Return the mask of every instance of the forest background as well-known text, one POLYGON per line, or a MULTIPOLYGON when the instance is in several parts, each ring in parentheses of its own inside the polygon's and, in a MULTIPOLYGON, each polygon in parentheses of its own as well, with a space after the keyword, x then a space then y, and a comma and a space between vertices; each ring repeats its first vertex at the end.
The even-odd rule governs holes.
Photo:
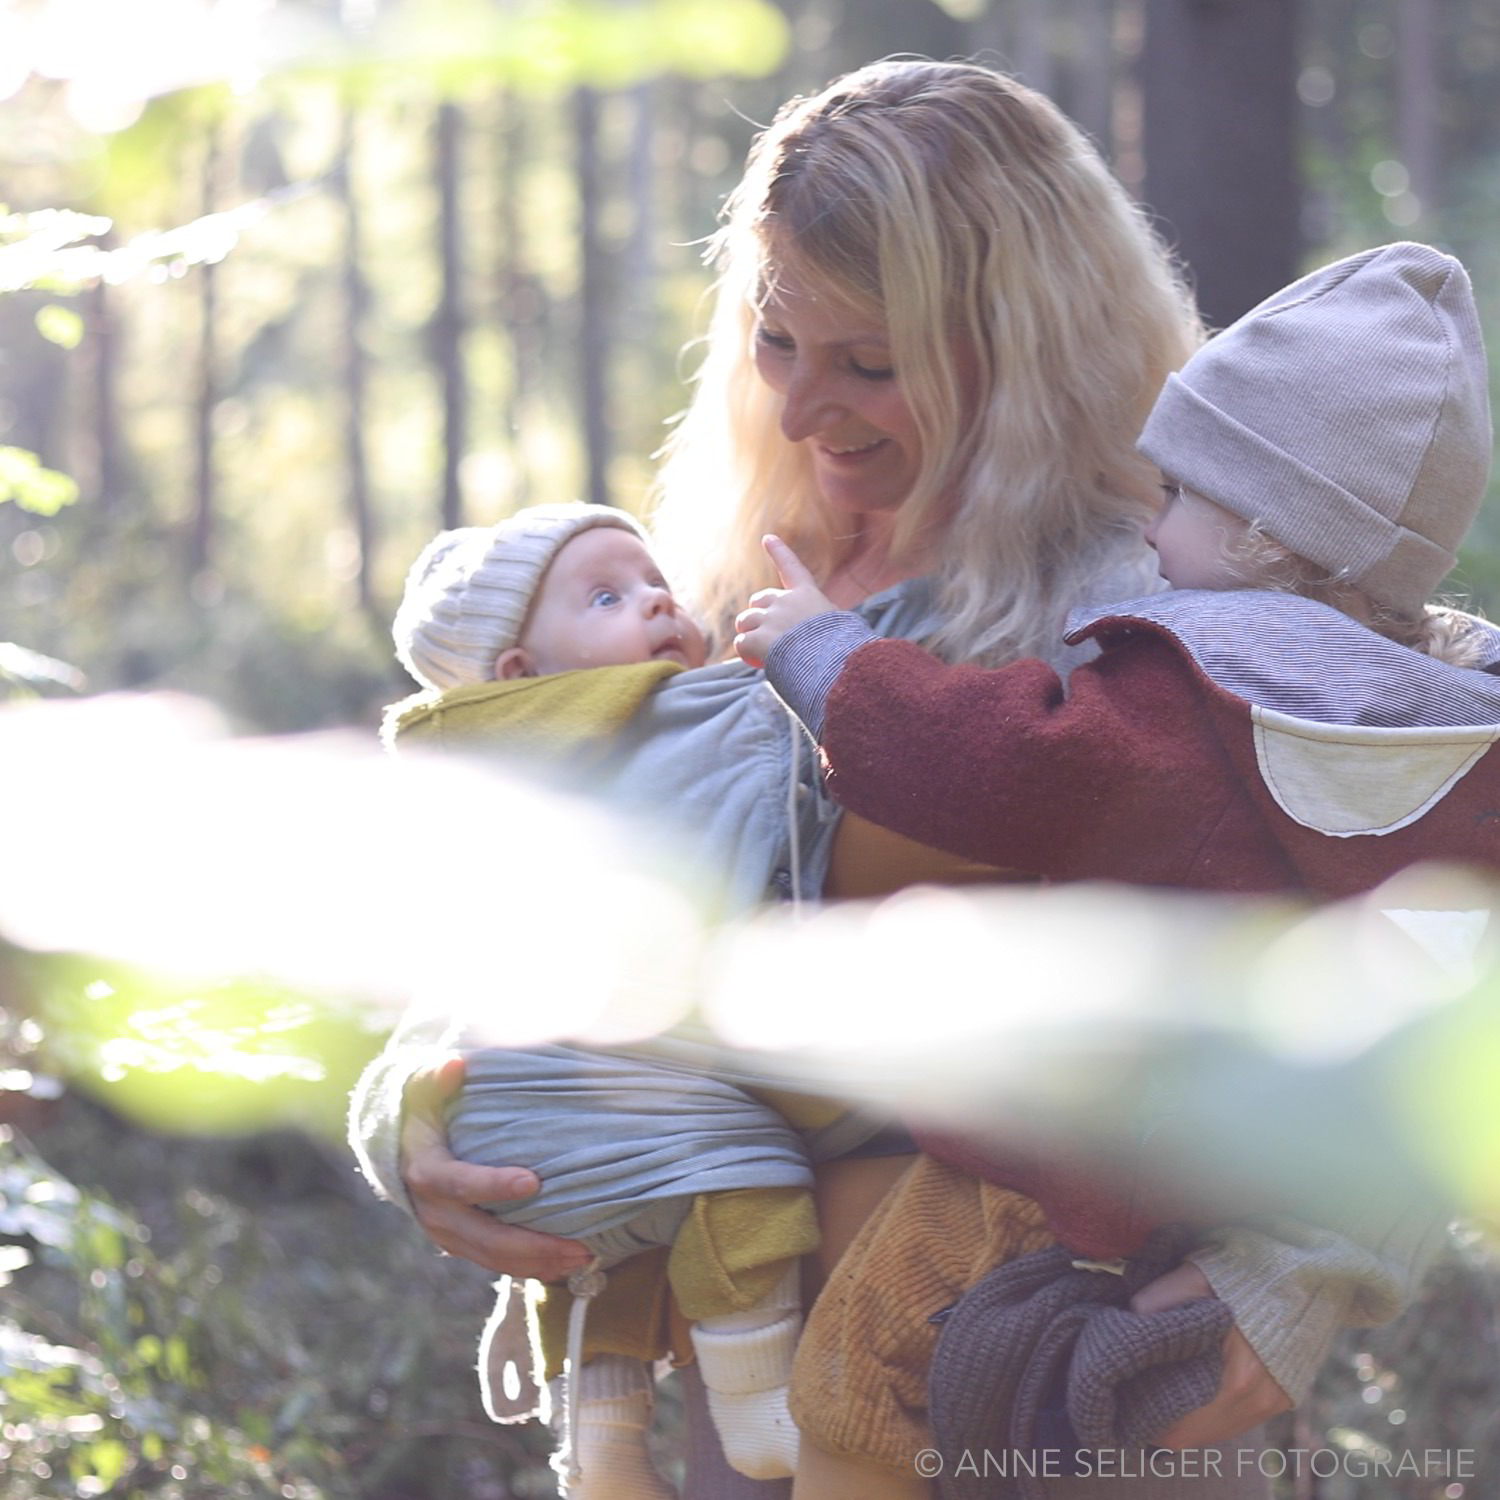
MULTIPOLYGON (((580 496, 640 508, 667 423, 681 405, 709 279, 699 252, 754 132, 784 99, 887 52, 988 56, 1046 91, 1088 129, 1181 251, 1216 326, 1311 265, 1395 237, 1433 240, 1470 266, 1492 350, 1500 349, 1500 8, 1486 0, 312 0, 13 0, 0 11, 0 692, 19 699, 170 688, 211 700, 244 733, 375 727, 380 706, 410 689, 390 655, 389 622, 410 559, 438 527, 493 520, 522 504, 580 496)), ((432 1251, 355 1179, 336 1137, 343 1094, 381 1022, 231 980, 211 992, 97 958, 46 956, 0 948, 1 1119, 0 1276, 17 1298, 0 1327, 0 1452, 8 1495, 502 1496, 547 1493, 540 1438, 483 1422, 470 1368, 486 1279, 432 1251), (162 1114, 139 1105, 186 1078, 195 1085, 162 1114)), ((1346 1339, 1316 1398, 1282 1429, 1288 1445, 1376 1453, 1391 1445, 1473 1452, 1479 1472, 1500 1473, 1500 1357, 1489 1252, 1471 1235, 1396 1330, 1346 1339)), ((1461 1476, 1303 1477, 1282 1486, 1296 1497, 1484 1495, 1461 1476)), ((1491 503, 1456 580, 1481 608, 1500 603, 1500 513, 1491 503)))

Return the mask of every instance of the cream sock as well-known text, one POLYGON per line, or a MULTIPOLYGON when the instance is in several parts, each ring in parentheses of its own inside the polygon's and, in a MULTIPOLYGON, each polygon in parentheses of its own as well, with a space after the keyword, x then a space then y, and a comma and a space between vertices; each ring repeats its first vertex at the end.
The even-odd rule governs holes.
MULTIPOLYGON (((560 1490, 570 1500, 677 1500, 677 1493, 655 1467, 645 1442, 655 1398, 650 1369, 639 1360, 613 1355, 601 1355, 580 1367, 575 1408, 576 1431, 563 1436, 571 1439, 571 1452, 559 1449, 552 1462, 561 1479, 560 1490), (570 1466, 576 1475, 569 1479, 570 1466)), ((560 1430, 566 1405, 562 1388, 572 1373, 551 1381, 554 1427, 560 1430)))
POLYGON ((785 1478, 795 1474, 801 1438, 788 1410, 788 1390, 793 1360, 802 1325, 798 1268, 795 1264, 764 1302, 745 1312, 702 1319, 692 1327, 691 1335, 710 1409, 728 1464, 739 1472, 753 1479, 785 1478))

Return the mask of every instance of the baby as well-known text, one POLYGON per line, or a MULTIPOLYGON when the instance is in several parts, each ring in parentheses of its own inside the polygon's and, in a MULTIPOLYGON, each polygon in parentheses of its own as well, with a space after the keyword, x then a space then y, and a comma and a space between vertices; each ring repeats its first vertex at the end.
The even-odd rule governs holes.
MULTIPOLYGON (((427 691, 388 709, 382 732, 391 745, 422 743, 519 752, 589 767, 590 786, 633 765, 666 809, 691 797, 710 764, 719 767, 712 807, 705 807, 708 868, 731 867, 741 887, 763 898, 785 853, 784 770, 764 753, 767 725, 780 745, 791 736, 758 675, 736 663, 706 668, 704 635, 671 593, 634 519, 615 508, 570 504, 531 508, 495 526, 444 532, 428 545, 412 569, 394 627, 399 659, 427 691), (738 754, 736 740, 749 734, 761 745, 756 757, 738 754)), ((838 1106, 777 1096, 777 1108, 727 1081, 643 1055, 557 1045, 526 1049, 483 1048, 466 1054, 465 1085, 449 1120, 452 1148, 464 1160, 531 1166, 544 1184, 536 1198, 494 1208, 511 1222, 584 1241, 604 1267, 653 1248, 671 1247, 666 1275, 684 1315, 728 1458, 753 1478, 787 1475, 795 1464, 798 1436, 787 1412, 786 1386, 801 1325, 798 1261, 818 1244, 808 1160, 841 1153, 870 1134, 870 1126, 838 1106)), ((644 1359, 621 1355, 619 1337, 604 1336, 585 1363, 570 1349, 563 1445, 568 1494, 664 1500, 673 1493, 651 1464, 645 1445, 652 1386, 644 1359)), ((557 1364, 557 1330, 543 1313, 549 1370, 557 1364)), ((608 1298, 590 1319, 614 1335, 608 1298)))

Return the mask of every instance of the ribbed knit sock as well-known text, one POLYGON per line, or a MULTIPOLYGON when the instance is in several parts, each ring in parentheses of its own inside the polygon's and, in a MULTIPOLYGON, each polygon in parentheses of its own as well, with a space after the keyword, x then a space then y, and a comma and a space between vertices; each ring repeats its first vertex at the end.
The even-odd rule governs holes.
POLYGON ((737 1471, 753 1479, 789 1478, 796 1470, 800 1436, 788 1408, 788 1391, 792 1366, 802 1322, 797 1268, 793 1266, 764 1303, 744 1312, 703 1319, 692 1327, 691 1336, 711 1412, 728 1464, 737 1471))
MULTIPOLYGON (((551 1462, 561 1478, 560 1492, 572 1500, 677 1500, 677 1492, 657 1470, 645 1442, 655 1398, 650 1371, 643 1362, 623 1356, 600 1355, 578 1370, 577 1400, 574 1405, 575 1430, 571 1435, 571 1452, 561 1448, 551 1462)), ((564 1375, 549 1383, 552 1396, 554 1428, 561 1430, 567 1405, 564 1385, 571 1375, 564 1375)))

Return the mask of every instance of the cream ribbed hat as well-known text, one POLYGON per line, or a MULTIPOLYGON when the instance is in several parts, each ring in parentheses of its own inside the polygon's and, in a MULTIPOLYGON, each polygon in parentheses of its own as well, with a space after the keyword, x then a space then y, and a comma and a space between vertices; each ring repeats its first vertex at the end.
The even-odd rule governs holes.
POLYGON ((612 507, 572 502, 531 507, 493 526, 460 528, 439 533, 424 549, 409 572, 393 626, 396 653, 403 666, 424 687, 440 690, 492 680, 497 654, 517 643, 537 588, 554 557, 566 542, 588 529, 607 525, 624 529, 646 541, 644 530, 630 514, 612 507))
POLYGON ((1426 245, 1402 242, 1356 254, 1306 276, 1265 301, 1206 344, 1163 389, 1137 447, 1170 477, 1263 529, 1283 545, 1402 613, 1416 613, 1455 563, 1455 555, 1478 511, 1487 481, 1492 448, 1485 351, 1468 276, 1459 261, 1426 245))

